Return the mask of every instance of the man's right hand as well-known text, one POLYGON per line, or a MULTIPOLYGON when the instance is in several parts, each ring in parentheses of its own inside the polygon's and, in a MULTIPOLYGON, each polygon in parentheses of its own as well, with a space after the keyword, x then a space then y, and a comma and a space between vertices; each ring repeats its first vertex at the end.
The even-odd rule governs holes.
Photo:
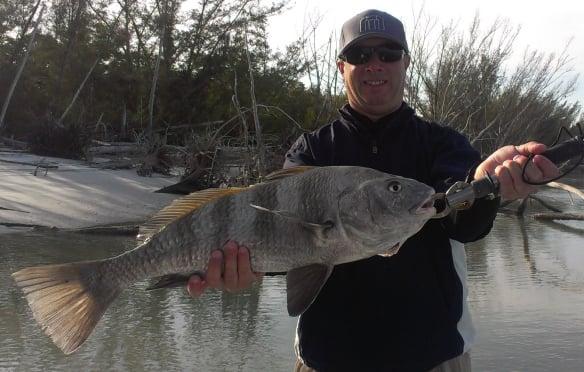
POLYGON ((239 246, 235 241, 228 241, 223 248, 223 251, 219 250, 213 251, 208 264, 208 268, 204 279, 198 275, 194 275, 190 277, 187 285, 187 290, 190 295, 196 298, 203 294, 206 288, 212 288, 224 290, 228 292, 237 292, 251 286, 253 282, 262 277, 264 273, 254 273, 251 268, 249 250, 243 246, 239 246))

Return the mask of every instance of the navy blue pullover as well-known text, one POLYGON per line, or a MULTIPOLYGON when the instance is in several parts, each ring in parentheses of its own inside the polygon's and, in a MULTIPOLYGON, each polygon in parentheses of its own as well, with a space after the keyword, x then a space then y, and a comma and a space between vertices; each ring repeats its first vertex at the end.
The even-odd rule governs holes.
MULTIPOLYGON (((470 210, 459 212, 455 222, 449 218, 429 221, 421 231, 409 239, 394 257, 375 256, 365 260, 336 266, 331 276, 315 301, 299 319, 297 339, 299 353, 305 364, 320 371, 426 371, 445 361, 461 354, 465 349, 464 340, 458 328, 462 316, 464 299, 462 281, 455 268, 451 239, 464 243, 482 238, 491 230, 499 200, 489 201, 484 200, 475 203, 470 210)), ((471 146, 465 137, 452 129, 422 120, 404 102, 400 109, 374 123, 346 105, 341 109, 339 119, 311 133, 303 134, 287 153, 284 167, 303 165, 354 165, 370 167, 385 172, 415 179, 434 187, 437 192, 445 191, 454 181, 464 180, 480 160, 480 156, 471 146)))

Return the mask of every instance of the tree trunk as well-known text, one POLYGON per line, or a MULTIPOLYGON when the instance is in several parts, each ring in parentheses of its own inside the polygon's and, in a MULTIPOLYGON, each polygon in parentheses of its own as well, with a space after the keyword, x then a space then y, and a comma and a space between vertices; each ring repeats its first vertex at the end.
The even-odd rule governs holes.
POLYGON ((261 127, 258 116, 256 99, 255 94, 255 88, 253 76, 253 67, 251 61, 247 39, 247 33, 245 36, 246 50, 246 54, 248 65, 250 80, 250 93, 252 104, 252 110, 254 121, 255 127, 256 141, 258 160, 258 173, 261 178, 264 174, 265 158, 261 127))
POLYGON ((18 69, 14 79, 11 85, 3 105, 2 110, 0 114, 0 133, 3 128, 5 115, 16 86, 21 75, 25 65, 29 57, 32 47, 43 13, 45 9, 45 5, 43 4, 36 22, 30 39, 24 56, 18 69))
POLYGON ((57 125, 62 126, 62 122, 71 109, 75 103, 80 93, 87 81, 91 74, 95 68, 99 61, 99 57, 93 64, 92 66, 86 75, 84 79, 78 88, 72 100, 60 118, 57 123, 57 125))
POLYGON ((162 29, 159 41, 159 45, 158 54, 154 71, 151 90, 150 94, 149 107, 149 119, 148 136, 151 137, 153 133, 153 116, 155 93, 158 79, 161 57, 162 57, 163 43, 165 31, 166 26, 164 25, 162 29))

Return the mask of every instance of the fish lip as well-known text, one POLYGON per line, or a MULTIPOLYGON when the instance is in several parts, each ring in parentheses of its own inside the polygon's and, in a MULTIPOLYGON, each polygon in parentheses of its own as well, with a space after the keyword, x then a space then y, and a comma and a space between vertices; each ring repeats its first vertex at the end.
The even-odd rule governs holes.
POLYGON ((436 198, 438 194, 434 192, 432 192, 425 200, 409 209, 410 213, 417 215, 424 214, 428 214, 431 210, 432 214, 436 214, 437 212, 435 206, 434 208, 434 203, 436 198))

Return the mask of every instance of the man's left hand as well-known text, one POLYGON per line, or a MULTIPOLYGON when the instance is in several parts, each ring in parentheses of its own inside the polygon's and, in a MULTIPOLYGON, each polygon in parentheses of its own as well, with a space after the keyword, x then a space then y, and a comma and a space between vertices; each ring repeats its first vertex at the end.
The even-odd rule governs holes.
POLYGON ((532 182, 539 182, 554 178, 559 175, 559 171, 555 164, 543 156, 539 155, 546 150, 546 146, 540 143, 534 142, 530 142, 519 146, 508 145, 498 149, 477 167, 474 177, 476 179, 482 178, 488 173, 497 177, 500 183, 500 194, 503 201, 524 198, 536 191, 536 187, 524 182, 522 175, 523 169, 531 154, 535 154, 525 171, 526 179, 532 182))

